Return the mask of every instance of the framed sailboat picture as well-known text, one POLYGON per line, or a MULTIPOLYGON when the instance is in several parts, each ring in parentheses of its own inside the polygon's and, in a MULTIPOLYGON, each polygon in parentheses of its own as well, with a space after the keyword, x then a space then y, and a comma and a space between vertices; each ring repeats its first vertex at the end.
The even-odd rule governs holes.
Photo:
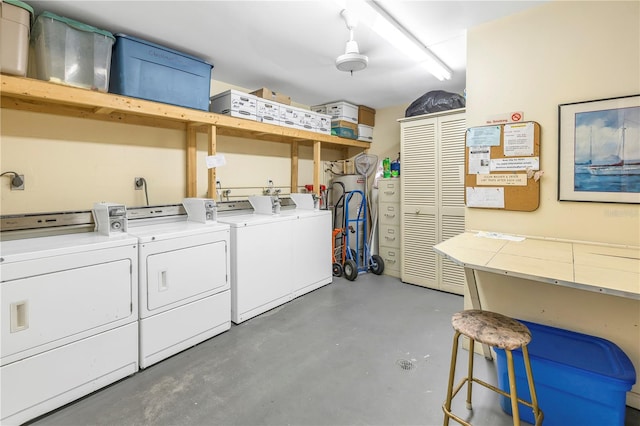
POLYGON ((627 203, 640 203, 640 95, 628 96, 559 105, 559 157, 558 200, 563 201, 581 201, 627 203))

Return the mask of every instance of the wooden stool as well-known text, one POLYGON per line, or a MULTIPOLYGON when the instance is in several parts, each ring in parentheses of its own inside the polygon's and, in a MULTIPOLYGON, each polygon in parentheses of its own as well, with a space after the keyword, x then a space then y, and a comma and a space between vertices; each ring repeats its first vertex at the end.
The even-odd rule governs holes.
POLYGON ((450 417, 463 425, 470 426, 470 424, 451 412, 451 401, 466 382, 467 384, 467 409, 471 410, 472 383, 475 382, 504 396, 510 398, 514 425, 520 425, 518 402, 531 407, 536 421, 536 425, 542 425, 543 414, 538 405, 532 374, 527 345, 531 340, 531 334, 528 328, 518 321, 497 313, 480 310, 467 310, 454 314, 452 318, 452 324, 455 331, 446 401, 442 406, 444 413, 444 425, 448 426, 450 417), (492 385, 473 376, 474 341, 505 350, 508 370, 510 394, 492 385), (512 351, 521 347, 531 396, 531 403, 517 397, 516 388, 516 383, 512 351), (469 338, 469 351, 468 374, 453 390, 459 337, 462 333, 469 338))

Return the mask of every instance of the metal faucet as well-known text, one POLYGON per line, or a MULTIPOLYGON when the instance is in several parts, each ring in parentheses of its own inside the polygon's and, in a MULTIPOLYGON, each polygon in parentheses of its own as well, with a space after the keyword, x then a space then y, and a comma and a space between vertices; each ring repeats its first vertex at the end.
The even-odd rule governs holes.
POLYGON ((281 194, 281 189, 278 188, 273 191, 273 195, 271 196, 273 209, 273 213, 275 214, 279 214, 281 209, 281 202, 279 196, 280 192, 281 194))
POLYGON ((271 195, 273 190, 274 190, 274 185, 272 180, 268 180, 268 187, 263 189, 263 195, 267 196, 271 195))
POLYGON ((222 201, 221 192, 222 192, 221 181, 219 180, 216 181, 217 196, 218 200, 222 201))

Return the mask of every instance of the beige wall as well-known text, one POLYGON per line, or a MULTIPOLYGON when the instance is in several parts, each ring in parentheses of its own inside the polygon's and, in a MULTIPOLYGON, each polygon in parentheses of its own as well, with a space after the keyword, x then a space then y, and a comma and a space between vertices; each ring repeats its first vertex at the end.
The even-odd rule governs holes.
POLYGON ((545 173, 541 181, 539 209, 531 213, 467 209, 467 228, 472 229, 631 245, 640 245, 640 205, 566 202, 557 202, 558 150, 558 104, 599 99, 640 93, 640 6, 638 2, 615 2, 611 1, 585 2, 554 1, 529 11, 472 29, 468 32, 467 123, 468 127, 484 125, 486 117, 511 111, 524 111, 525 119, 536 121, 541 125, 541 169, 545 173))
MULTIPOLYGON (((148 184, 149 204, 155 205, 180 203, 185 194, 186 182, 186 133, 181 131, 120 124, 1 109, 1 123, 0 165, 2 172, 9 170, 25 175, 25 191, 13 191, 9 190, 9 178, 3 177, 0 181, 0 214, 11 214, 60 211, 89 210, 95 201, 107 201, 123 203, 128 206, 145 206, 144 191, 134 191, 134 177, 144 177, 148 184)), ((218 152, 224 154, 227 162, 226 166, 217 168, 217 177, 224 189, 231 188, 231 197, 243 197, 260 192, 270 179, 285 193, 290 192, 290 144, 249 140, 241 138, 218 137, 218 152)), ((197 159, 198 196, 207 196, 207 170, 205 164, 207 143, 205 135, 199 133, 197 159)), ((313 154, 311 146, 299 146, 299 185, 313 183, 313 154)), ((323 148, 322 160, 335 160, 344 153, 323 148)), ((211 92, 216 93, 233 87, 213 80, 211 92)))
MULTIPOLYGON (((486 116, 513 111, 524 111, 526 120, 538 121, 542 127, 541 150, 541 168, 545 173, 541 182, 540 209, 530 213, 475 209, 466 209, 466 229, 639 246, 640 242, 640 205, 566 202, 557 202, 558 122, 558 104, 636 94, 640 93, 640 2, 576 2, 554 1, 526 12, 471 29, 468 33, 467 122, 468 127, 484 125, 486 116)), ((604 337, 618 344, 632 359, 636 372, 640 372, 640 301, 632 300, 484 273, 478 273, 482 308, 498 311, 523 319, 604 337)), ((640 409, 640 386, 636 385, 628 396, 628 404, 640 409)))
MULTIPOLYGON (((97 121, 2 109, 0 117, 2 142, 0 146, 0 166, 2 171, 15 171, 25 176, 25 191, 13 191, 9 190, 9 177, 0 179, 0 214, 13 214, 60 211, 89 210, 95 201, 121 202, 128 206, 145 206, 144 191, 134 191, 134 177, 144 177, 148 184, 149 204, 154 205, 181 203, 186 187, 186 135, 182 131, 109 123, 97 121)), ((285 193, 290 192, 290 144, 219 136, 217 150, 226 157, 226 166, 217 168, 216 176, 224 189, 231 189, 231 199, 242 198, 260 192, 270 179, 285 193)), ((369 152, 383 158, 387 156, 395 159, 399 151, 399 126, 396 120, 404 115, 405 106, 377 110, 373 144, 369 152)), ((207 196, 207 170, 204 165, 207 152, 206 136, 199 133, 197 159, 198 196, 207 196)), ((299 185, 313 184, 313 153, 311 147, 301 145, 299 149, 299 185)), ((228 89, 248 90, 212 79, 211 94, 219 93, 228 89)), ((322 149, 322 161, 339 160, 346 152, 342 150, 322 149)), ((351 148, 345 154, 352 157, 361 151, 351 148)), ((327 174, 323 176, 326 185, 331 176, 327 174)))

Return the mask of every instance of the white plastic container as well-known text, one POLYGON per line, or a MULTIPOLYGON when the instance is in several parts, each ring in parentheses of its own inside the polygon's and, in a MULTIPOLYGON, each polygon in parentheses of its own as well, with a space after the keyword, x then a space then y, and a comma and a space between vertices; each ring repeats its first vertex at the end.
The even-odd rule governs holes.
POLYGON ((256 96, 232 89, 215 95, 210 98, 210 105, 209 110, 215 113, 248 119, 255 121, 257 121, 257 105, 258 99, 256 96))
POLYGON ((371 142, 373 141, 373 130, 374 128, 370 126, 362 124, 358 124, 358 140, 362 141, 371 142))
POLYGON ((36 19, 32 33, 32 42, 34 46, 36 65, 35 69, 37 79, 105 92, 108 90, 112 48, 115 38, 111 33, 71 19, 59 16, 49 12, 43 12, 36 19))
POLYGON ((20 76, 25 76, 27 72, 28 60, 29 39, 31 24, 33 17, 33 10, 30 6, 23 2, 18 0, 4 0, 0 2, 0 10, 1 14, 0 23, 0 72, 20 76))

